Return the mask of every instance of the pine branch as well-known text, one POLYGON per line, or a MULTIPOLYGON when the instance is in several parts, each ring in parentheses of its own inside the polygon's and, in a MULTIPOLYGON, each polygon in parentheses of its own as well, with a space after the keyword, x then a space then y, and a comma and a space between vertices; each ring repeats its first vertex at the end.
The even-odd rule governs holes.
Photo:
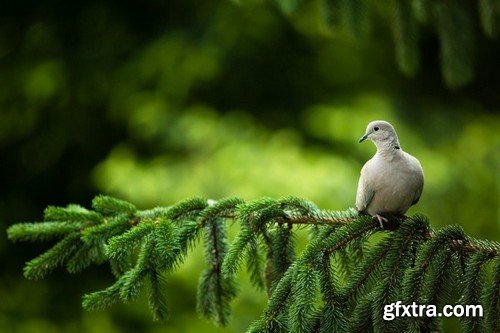
POLYGON ((291 224, 284 225, 279 223, 271 232, 270 239, 270 247, 268 250, 266 269, 266 283, 268 286, 267 290, 269 295, 272 293, 272 290, 276 282, 279 281, 286 271, 288 269, 295 259, 295 250, 294 237, 291 224))
POLYGON ((373 315, 373 322, 375 331, 384 332, 394 332, 403 331, 404 327, 400 320, 388 321, 383 319, 383 309, 386 304, 390 304, 401 299, 401 289, 403 277, 406 270, 410 268, 413 261, 412 257, 415 247, 425 240, 423 236, 428 232, 428 224, 426 220, 418 217, 404 220, 399 229, 393 232, 390 247, 386 259, 382 265, 384 273, 383 279, 373 288, 374 292, 373 315))
POLYGON ((119 214, 123 214, 127 216, 133 216, 137 211, 136 207, 132 204, 126 201, 118 199, 103 195, 97 195, 92 202, 92 206, 96 212, 100 213, 105 216, 110 215, 108 216, 113 216, 119 214))
MULTIPOLYGON (((248 246, 247 251, 246 258, 247 271, 249 275, 251 284, 258 290, 264 290, 266 286, 265 282, 274 280, 272 274, 270 265, 266 264, 265 271, 264 270, 265 261, 262 246, 259 245, 259 240, 256 238, 252 238, 248 246)), ((271 286, 268 287, 267 290, 270 291, 271 286)), ((268 252, 268 257, 272 253, 268 252)), ((271 260, 267 259, 267 264, 271 260)))
POLYGON ((303 266, 298 268, 294 276, 292 283, 291 293, 292 295, 289 308, 290 328, 292 332, 303 333, 308 333, 312 331, 316 311, 315 306, 317 291, 319 287, 319 278, 318 273, 313 266, 303 266))
MULTIPOLYGON (((266 222, 266 218, 269 219, 273 217, 270 213, 276 202, 274 199, 267 198, 263 198, 244 205, 241 205, 235 215, 235 219, 240 222, 241 227, 240 232, 231 246, 225 259, 222 268, 223 273, 228 276, 237 274, 235 273, 240 269, 241 263, 248 253, 248 245, 257 243, 257 238, 260 227, 266 222), (258 212, 266 208, 268 216, 259 214, 258 212)), ((273 213, 277 213, 275 209, 273 213)))
POLYGON ((437 33, 440 41, 442 74, 448 86, 452 88, 458 88, 463 86, 473 79, 474 73, 473 51, 474 47, 474 30, 472 20, 466 7, 464 1, 455 1, 439 0, 434 4, 437 33))
POLYGON ((406 304, 409 304, 414 301, 417 301, 421 290, 422 290, 423 281, 432 261, 438 253, 449 246, 457 246, 454 244, 458 244, 468 246, 468 238, 460 227, 454 226, 448 226, 436 232, 432 237, 430 233, 427 237, 431 238, 421 246, 417 252, 417 257, 414 267, 407 270, 404 278, 403 287, 403 294, 406 304))
POLYGON ((339 291, 339 283, 331 266, 330 257, 324 254, 317 266, 320 276, 320 287, 323 299, 323 306, 319 321, 317 324, 317 332, 323 333, 332 332, 350 332, 350 326, 345 311, 337 294, 339 291))
POLYGON ((479 0, 478 4, 479 14, 481 25, 484 32, 488 37, 493 38, 497 36, 498 34, 500 22, 500 0, 479 0))
POLYGON ((83 308, 90 311, 93 310, 103 310, 108 308, 113 305, 120 300, 120 291, 123 285, 125 280, 121 276, 114 284, 107 288, 103 290, 84 295, 82 303, 83 308))
POLYGON ((422 23, 428 23, 432 15, 431 12, 432 12, 431 7, 431 0, 414 0, 412 1, 411 2, 412 10, 414 14, 418 21, 422 23))
POLYGON ((101 214, 87 209, 81 206, 75 204, 71 204, 66 207, 48 206, 44 211, 44 221, 80 222, 101 222, 102 218, 101 214))
POLYGON ((145 280, 149 271, 154 268, 153 260, 156 256, 155 250, 155 241, 153 237, 147 237, 142 244, 135 266, 124 274, 121 278, 123 282, 120 292, 120 299, 125 302, 131 301, 137 297, 145 280))
POLYGON ((485 308, 485 318, 483 324, 483 332, 496 332, 500 331, 500 323, 497 318, 500 318, 500 257, 496 256, 496 258, 492 259, 493 263, 492 276, 492 283, 490 288, 483 288, 483 292, 481 296, 481 304, 483 304, 485 308))
MULTIPOLYGON (((472 254, 468 261, 465 275, 464 292, 462 296, 461 303, 465 305, 470 304, 474 305, 476 304, 480 304, 480 296, 483 292, 485 276, 485 266, 491 258, 488 253, 480 252, 472 254)), ((478 317, 466 317, 462 319, 462 327, 465 332, 479 332, 481 328, 481 323, 478 317)))
MULTIPOLYGON (((453 260, 456 259, 456 253, 446 249, 436 254, 430 264, 428 274, 425 275, 418 303, 421 304, 432 304, 441 307, 446 303, 450 303, 452 290, 460 286, 455 285, 452 277, 457 276, 451 273, 455 268, 457 266, 453 266, 453 260)), ((437 318, 410 318, 409 326, 419 331, 432 331, 439 330, 439 322, 437 318)))
POLYGON ((149 296, 148 300, 150 309, 152 310, 153 316, 153 321, 164 322, 168 317, 168 309, 166 300, 166 296, 164 290, 165 286, 165 282, 160 272, 155 269, 151 269, 149 273, 150 289, 149 296))
MULTIPOLYGON (((439 41, 442 75, 447 86, 452 89, 458 89, 469 83, 474 77, 474 60, 476 31, 481 30, 488 38, 497 38, 500 28, 500 0, 480 0, 476 1, 456 0, 391 0, 392 17, 387 20, 390 24, 395 43, 396 62, 401 72, 410 77, 414 77, 420 66, 420 48, 418 44, 418 39, 422 26, 426 26, 426 32, 432 29, 439 41)), ((332 38, 336 38, 340 31, 347 32, 354 40, 362 40, 370 32, 371 18, 380 15, 380 8, 385 6, 385 2, 381 4, 375 1, 353 0, 320 0, 321 15, 326 27, 336 32, 331 34, 332 38)), ((273 0, 281 10, 290 20, 294 20, 300 13, 300 5, 304 0, 273 0)))
POLYGON ((280 319, 280 314, 288 309, 288 302, 292 287, 292 282, 295 272, 295 267, 292 265, 277 284, 271 296, 268 301, 268 303, 262 317, 251 325, 247 332, 279 332, 287 326, 280 319))
POLYGON ((60 238, 72 232, 78 231, 81 227, 78 223, 58 222, 44 222, 42 223, 22 223, 11 226, 8 231, 8 238, 12 241, 45 241, 60 238))
POLYGON ((420 55, 418 41, 418 29, 417 22, 412 10, 411 5, 409 0, 394 0, 393 19, 393 23, 392 25, 396 51, 396 60, 401 71, 406 75, 412 77, 416 74, 419 66, 419 59, 420 55))
POLYGON ((205 247, 205 256, 208 267, 201 276, 198 288, 198 295, 197 308, 198 312, 209 319, 213 319, 218 326, 225 326, 228 322, 230 314, 230 302, 236 295, 236 287, 232 276, 223 276, 222 271, 222 263, 227 252, 227 247, 225 226, 221 218, 216 218, 206 224, 204 241, 205 247))
POLYGON ((113 259, 119 259, 128 253, 143 241, 144 238, 154 230, 154 222, 151 220, 145 220, 133 228, 118 236, 113 237, 109 239, 106 253, 108 258, 113 259))
POLYGON ((380 242, 368 253, 366 257, 353 274, 353 276, 347 284, 343 293, 347 300, 362 295, 366 293, 365 285, 371 282, 376 282, 377 278, 379 278, 382 273, 382 264, 391 249, 392 236, 391 238, 390 236, 380 242))
POLYGON ((72 233, 59 242, 50 249, 41 255, 27 263, 24 269, 24 276, 28 279, 39 279, 44 277, 54 269, 65 262, 79 247, 78 239, 79 235, 76 233, 72 233))
POLYGON ((369 29, 369 18, 368 16, 369 12, 368 8, 367 1, 359 0, 339 0, 338 10, 340 11, 340 19, 341 25, 347 29, 353 36, 357 38, 361 38, 365 36, 369 29))
POLYGON ((83 307, 89 310, 105 309, 119 301, 128 302, 136 298, 149 281, 149 303, 154 320, 163 321, 168 317, 167 298, 164 292, 165 281, 162 275, 177 269, 202 234, 207 266, 199 279, 197 311, 221 326, 228 324, 230 313, 230 304, 236 295, 235 274, 245 262, 254 285, 264 287, 264 281, 270 296, 262 317, 251 325, 248 332, 321 332, 384 331, 391 332, 436 330, 440 322, 438 318, 382 321, 383 306, 401 298, 406 305, 414 302, 440 304, 451 302, 458 293, 463 304, 472 302, 484 304, 485 319, 469 318, 463 321, 464 331, 498 331, 500 287, 500 243, 469 238, 460 227, 452 226, 432 231, 426 218, 418 215, 402 219, 389 217, 388 230, 381 230, 377 221, 368 216, 360 216, 352 209, 341 212, 322 210, 309 201, 293 197, 277 199, 264 198, 246 202, 238 198, 227 198, 219 201, 191 198, 172 206, 141 211, 125 201, 99 195, 93 202, 94 211, 75 205, 64 207, 50 207, 45 210, 46 222, 17 224, 7 229, 11 241, 57 241, 53 247, 28 263, 25 268, 25 276, 30 279, 42 278, 58 266, 65 265, 69 272, 75 273, 94 263, 108 261, 117 279, 110 287, 84 296, 83 307), (294 231, 297 227, 310 229, 311 237, 305 249, 296 256, 294 231), (240 231, 230 246, 226 234, 226 224, 230 220, 240 224, 240 231), (459 289, 449 290, 453 280, 463 281, 459 289), (374 242, 371 236, 378 233, 386 236, 374 242), (263 253, 267 259, 265 273, 263 266, 263 253), (463 270, 456 268, 462 262, 463 270))
POLYGON ((351 317, 352 318, 351 329, 352 332, 374 332, 373 315, 373 310, 374 310, 372 305, 375 301, 374 292, 372 292, 363 297, 355 308, 353 313, 351 317))
POLYGON ((106 260, 105 249, 105 242, 96 242, 94 243, 87 243, 79 244, 78 250, 67 260, 66 267, 69 273, 77 273, 88 267, 93 264, 98 264, 103 262, 106 260))
POLYGON ((303 0, 273 0, 274 3, 286 14, 290 14, 292 13, 302 4, 303 0))
POLYGON ((122 276, 125 272, 132 268, 133 264, 133 262, 132 253, 129 253, 124 256, 123 256, 118 259, 108 258, 109 262, 111 271, 116 278, 118 278, 122 276))

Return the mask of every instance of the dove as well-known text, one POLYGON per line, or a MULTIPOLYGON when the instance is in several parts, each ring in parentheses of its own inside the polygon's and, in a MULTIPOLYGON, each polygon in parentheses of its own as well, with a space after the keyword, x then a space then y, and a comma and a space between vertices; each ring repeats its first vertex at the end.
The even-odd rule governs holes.
POLYGON ((423 170, 420 163, 416 158, 402 150, 396 133, 393 126, 386 121, 378 120, 368 124, 365 134, 360 138, 359 143, 370 139, 377 148, 377 152, 361 169, 356 198, 356 208, 358 212, 368 214, 376 218, 383 229, 383 222, 387 222, 386 215, 396 215, 403 216, 410 207, 418 202, 422 193, 424 181, 423 170))

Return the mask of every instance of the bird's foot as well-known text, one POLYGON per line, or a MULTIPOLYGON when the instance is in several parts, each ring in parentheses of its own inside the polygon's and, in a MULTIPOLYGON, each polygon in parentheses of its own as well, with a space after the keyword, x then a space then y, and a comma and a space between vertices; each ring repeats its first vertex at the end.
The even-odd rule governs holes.
POLYGON ((384 221, 386 224, 388 221, 388 219, 378 214, 377 213, 374 217, 378 220, 379 223, 381 228, 384 229, 384 224, 383 226, 384 221))

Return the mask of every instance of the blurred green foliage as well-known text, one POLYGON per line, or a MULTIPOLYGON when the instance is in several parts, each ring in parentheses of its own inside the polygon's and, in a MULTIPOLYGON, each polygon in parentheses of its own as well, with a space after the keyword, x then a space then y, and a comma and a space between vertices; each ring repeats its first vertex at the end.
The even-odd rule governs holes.
MULTIPOLYGON (((434 31, 423 29, 420 38, 420 69, 411 80, 398 71, 391 30, 387 20, 390 9, 382 6, 372 15, 370 29, 361 37, 326 26, 320 1, 279 1, 280 6, 264 1, 245 1, 245 5, 229 1, 147 1, 143 2, 83 1, 12 2, 4 5, 0 18, 0 218, 1 222, 0 253, 0 332, 134 332, 138 331, 213 332, 242 332, 265 305, 265 296, 250 289, 247 277, 240 278, 241 296, 235 301, 232 325, 219 330, 195 314, 195 290, 203 262, 199 246, 175 275, 167 277, 172 315, 167 328, 152 323, 144 297, 132 306, 118 306, 105 313, 86 313, 80 308, 81 294, 106 287, 113 278, 107 267, 94 267, 75 278, 62 271, 36 283, 22 279, 23 262, 40 252, 39 248, 7 243, 4 229, 15 222, 38 220, 45 205, 87 204, 98 191, 128 199, 143 208, 169 204, 196 194, 214 199, 234 194, 247 199, 265 196, 297 195, 330 209, 343 209, 353 206, 359 169, 375 150, 371 144, 357 145, 368 121, 384 118, 395 125, 403 148, 421 160, 427 180, 420 203, 410 211, 426 214, 435 227, 458 223, 473 237, 500 240, 499 166, 500 162, 500 63, 496 60, 500 51, 499 40, 477 35, 475 80, 460 90, 449 91, 441 80, 437 39, 434 31)), ((470 75, 452 72, 446 75, 470 75)))

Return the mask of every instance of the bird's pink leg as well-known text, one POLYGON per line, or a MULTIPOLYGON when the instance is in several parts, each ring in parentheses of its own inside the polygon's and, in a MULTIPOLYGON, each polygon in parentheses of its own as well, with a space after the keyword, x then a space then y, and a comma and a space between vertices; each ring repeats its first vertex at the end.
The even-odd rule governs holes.
POLYGON ((383 227, 384 229, 383 222, 388 222, 388 219, 378 214, 377 213, 374 217, 379 221, 380 226, 383 230, 383 227))

